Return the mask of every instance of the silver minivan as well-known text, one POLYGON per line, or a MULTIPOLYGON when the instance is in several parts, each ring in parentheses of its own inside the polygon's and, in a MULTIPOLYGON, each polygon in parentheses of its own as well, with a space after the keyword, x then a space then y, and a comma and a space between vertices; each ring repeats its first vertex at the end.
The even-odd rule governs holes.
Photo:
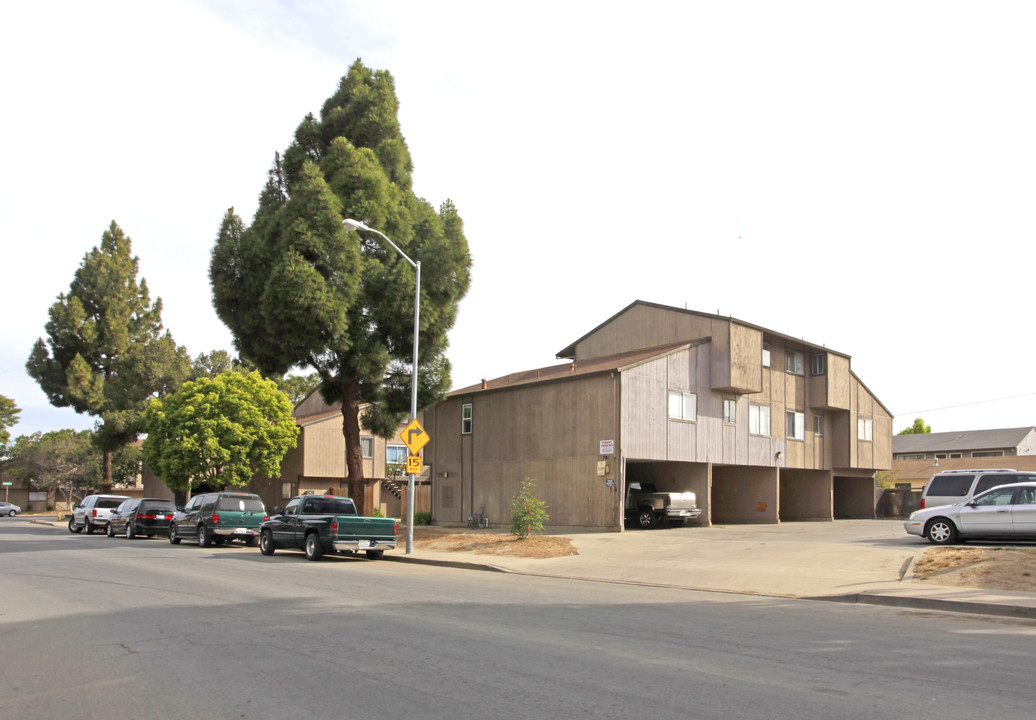
POLYGON ((928 480, 922 493, 920 510, 963 502, 978 494, 997 486, 1013 483, 1036 481, 1036 473, 1003 468, 990 469, 952 470, 939 473, 928 480))

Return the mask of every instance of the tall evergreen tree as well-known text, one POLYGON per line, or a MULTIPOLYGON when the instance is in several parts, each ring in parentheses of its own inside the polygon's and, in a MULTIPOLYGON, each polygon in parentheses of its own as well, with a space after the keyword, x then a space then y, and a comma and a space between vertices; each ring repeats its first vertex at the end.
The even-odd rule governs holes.
POLYGON ((14 401, 5 396, 0 395, 0 460, 3 460, 6 455, 8 443, 10 442, 10 434, 9 429, 17 424, 18 418, 21 411, 17 406, 14 401))
POLYGON ((55 407, 71 407, 78 413, 97 417, 93 441, 103 454, 102 483, 105 488, 111 487, 111 452, 137 440, 149 399, 176 390, 190 372, 190 359, 185 349, 176 345, 168 331, 162 333, 161 300, 150 301, 146 280, 137 281, 138 258, 131 255, 131 241, 114 221, 102 236, 101 244, 87 253, 75 274, 67 294, 60 294, 50 309, 46 329, 48 340, 38 339, 26 365, 27 371, 38 383, 55 407))
POLYGON ((363 422, 367 430, 388 437, 408 412, 412 353, 414 274, 410 265, 377 237, 345 232, 341 220, 353 218, 386 233, 411 259, 422 261, 419 376, 419 406, 431 404, 449 388, 449 364, 445 356, 448 333, 469 283, 471 262, 461 220, 450 200, 436 210, 412 191, 412 162, 397 119, 398 103, 391 74, 366 68, 358 59, 324 104, 319 119, 308 114, 296 130, 294 141, 282 157, 277 154, 250 227, 230 209, 225 216, 211 258, 210 274, 216 311, 233 333, 238 351, 267 375, 279 375, 294 367, 311 367, 319 374, 321 395, 328 404, 341 403, 349 494, 362 503, 363 479, 359 409, 369 403, 363 422))

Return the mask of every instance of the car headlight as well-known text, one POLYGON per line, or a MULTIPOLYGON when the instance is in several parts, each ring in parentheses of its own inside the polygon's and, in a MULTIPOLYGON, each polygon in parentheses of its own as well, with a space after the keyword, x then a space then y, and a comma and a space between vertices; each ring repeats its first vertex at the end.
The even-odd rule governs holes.
POLYGON ((911 512, 908 518, 908 520, 914 520, 916 515, 917 511, 913 511, 915 512, 911 512))

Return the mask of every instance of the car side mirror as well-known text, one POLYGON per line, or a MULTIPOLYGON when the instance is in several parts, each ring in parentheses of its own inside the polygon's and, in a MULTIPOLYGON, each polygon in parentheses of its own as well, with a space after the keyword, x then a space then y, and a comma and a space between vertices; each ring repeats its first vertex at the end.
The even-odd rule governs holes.
POLYGON ((273 512, 275 515, 279 515, 283 513, 283 508, 279 507, 281 506, 276 506, 273 508, 273 512))

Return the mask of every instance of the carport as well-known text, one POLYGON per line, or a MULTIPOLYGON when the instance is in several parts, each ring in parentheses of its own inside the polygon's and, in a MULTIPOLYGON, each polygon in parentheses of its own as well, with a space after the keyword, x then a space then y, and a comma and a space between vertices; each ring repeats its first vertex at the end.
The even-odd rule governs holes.
POLYGON ((626 460, 625 479, 627 484, 634 482, 652 482, 660 492, 685 492, 690 491, 695 493, 698 506, 703 512, 698 519, 688 521, 688 525, 709 525, 711 521, 708 473, 708 464, 670 461, 646 461, 626 460))
POLYGON ((725 465, 712 465, 712 524, 732 523, 778 523, 778 505, 779 501, 778 468, 725 465))
POLYGON ((833 476, 833 508, 834 518, 841 519, 875 519, 875 481, 873 475, 855 476, 840 473, 833 476))
POLYGON ((832 497, 833 493, 832 476, 831 471, 793 469, 781 468, 779 472, 780 481, 779 485, 780 495, 779 517, 781 521, 794 520, 833 520, 832 497))

